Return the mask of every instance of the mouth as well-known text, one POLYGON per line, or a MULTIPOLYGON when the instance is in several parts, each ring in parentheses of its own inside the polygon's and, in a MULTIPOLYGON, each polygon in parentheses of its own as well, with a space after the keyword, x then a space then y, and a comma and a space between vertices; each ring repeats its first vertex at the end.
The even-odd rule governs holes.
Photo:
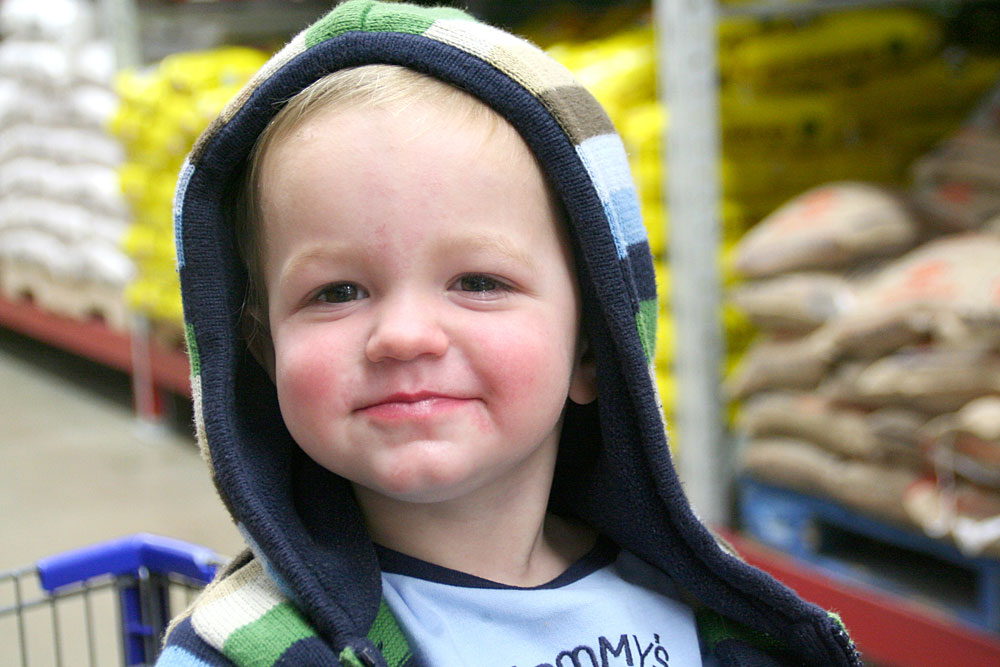
POLYGON ((430 392, 419 392, 417 393, 396 393, 376 400, 358 409, 358 413, 375 419, 389 421, 399 421, 429 418, 449 412, 469 402, 471 399, 430 392))

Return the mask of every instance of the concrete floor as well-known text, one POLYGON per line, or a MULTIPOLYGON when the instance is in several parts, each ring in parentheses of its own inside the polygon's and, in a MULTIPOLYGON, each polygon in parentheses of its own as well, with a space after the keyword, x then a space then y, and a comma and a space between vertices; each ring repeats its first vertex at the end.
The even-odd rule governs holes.
POLYGON ((236 554, 242 542, 217 497, 197 451, 186 420, 177 417, 165 426, 152 427, 138 423, 132 414, 129 380, 125 375, 63 353, 0 328, 0 571, 32 562, 38 557, 139 531, 157 533, 206 545, 224 554, 236 554))

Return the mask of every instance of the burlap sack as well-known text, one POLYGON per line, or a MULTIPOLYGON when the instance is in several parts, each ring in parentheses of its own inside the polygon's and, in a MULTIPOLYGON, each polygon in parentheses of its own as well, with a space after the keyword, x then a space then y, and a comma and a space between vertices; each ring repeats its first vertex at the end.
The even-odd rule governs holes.
POLYGON ((960 130, 913 165, 914 196, 915 204, 943 229, 977 229, 1000 212, 1000 84, 997 84, 984 98, 960 130))
POLYGON ((1000 212, 1000 189, 989 189, 964 182, 946 180, 939 182, 927 182, 915 187, 912 200, 924 219, 931 221, 944 231, 967 230, 981 229, 1000 212))
POLYGON ((833 343, 831 339, 817 332, 804 337, 785 340, 765 337, 751 346, 725 383, 725 390, 731 398, 742 399, 760 391, 790 389, 810 389, 816 387, 828 371, 832 362, 833 343))
POLYGON ((844 459, 811 443, 792 439, 751 440, 744 452, 742 461, 744 470, 757 479, 779 486, 816 496, 824 496, 872 516, 900 523, 911 524, 911 519, 903 508, 903 496, 907 488, 919 479, 919 475, 912 470, 863 461, 844 459))
POLYGON ((927 421, 926 415, 916 411, 899 408, 882 408, 866 413, 864 418, 869 428, 880 445, 880 453, 882 460, 891 465, 897 465, 919 470, 924 467, 924 459, 920 446, 919 432, 927 421))
POLYGON ((859 379, 867 368, 870 362, 856 361, 849 361, 840 363, 832 367, 817 389, 816 393, 833 401, 839 405, 869 411, 875 411, 887 407, 882 401, 859 392, 857 388, 859 379))
POLYGON ((916 221, 900 198, 881 188, 869 184, 844 182, 821 186, 792 199, 750 230, 739 243, 736 254, 736 268, 749 278, 762 278, 797 270, 837 269, 847 267, 866 258, 895 255, 912 246, 917 240, 918 232, 916 221))
POLYGON ((964 431, 984 440, 1000 443, 1000 396, 989 396, 974 400, 963 407, 956 415, 958 427, 964 431))
POLYGON ((990 219, 1000 213, 1000 135, 994 129, 966 126, 913 165, 914 203, 928 218, 944 229, 970 230, 979 228, 990 219))
POLYGON ((903 507, 910 520, 931 536, 951 540, 964 552, 971 556, 983 556, 1000 557, 1000 493, 979 488, 970 484, 941 485, 932 480, 921 480, 908 488, 904 494, 903 507))
POLYGON ((820 390, 822 394, 844 403, 872 407, 904 407, 935 415, 956 411, 974 399, 1000 392, 1000 355, 991 351, 927 347, 902 350, 869 364, 860 363, 842 364, 820 390))
POLYGON ((735 306, 745 312, 758 327, 768 331, 801 334, 807 333, 827 322, 848 312, 854 304, 855 285, 843 276, 834 274, 800 272, 787 274, 766 280, 748 282, 740 286, 730 294, 730 299, 735 306))
POLYGON ((736 423, 739 431, 754 439, 784 437, 808 441, 840 455, 871 460, 882 459, 882 444, 867 421, 865 413, 859 410, 839 408, 828 399, 817 394, 776 392, 756 395, 750 398, 742 407, 736 423))
POLYGON ((1000 347, 1000 237, 989 234, 965 234, 947 237, 928 243, 887 265, 856 292, 856 305, 849 313, 824 327, 835 341, 838 355, 872 358, 906 345, 933 341, 956 347, 983 346, 1000 347))
POLYGON ((740 463, 742 470, 755 478, 777 486, 815 495, 826 495, 827 478, 839 464, 841 459, 832 453, 816 445, 800 440, 788 438, 773 438, 767 439, 751 440, 743 451, 740 463))
POLYGON ((903 466, 919 471, 925 463, 918 445, 918 434, 927 417, 919 413, 900 409, 884 409, 872 412, 838 405, 826 397, 814 393, 766 392, 752 397, 742 406, 736 420, 736 426, 739 432, 755 440, 770 438, 791 438, 810 442, 832 452, 846 457, 903 466))
POLYGON ((960 478, 982 487, 1000 491, 1000 397, 987 397, 971 402, 956 413, 941 416, 927 423, 919 432, 928 461, 940 479, 960 478))

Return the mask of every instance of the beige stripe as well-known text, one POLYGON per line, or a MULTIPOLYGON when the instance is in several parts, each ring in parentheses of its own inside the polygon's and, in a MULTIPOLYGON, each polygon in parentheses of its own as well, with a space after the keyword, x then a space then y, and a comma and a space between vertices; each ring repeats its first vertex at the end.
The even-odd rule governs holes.
POLYGON ((472 54, 495 66, 536 95, 547 89, 566 86, 579 85, 571 73, 531 43, 527 41, 487 25, 463 21, 443 20, 435 22, 423 35, 472 54))
POLYGON ((286 599, 266 573, 258 560, 254 559, 240 570, 212 585, 201 597, 192 615, 192 625, 199 636, 215 648, 222 650, 227 639, 238 629, 257 620, 286 599))
POLYGON ((437 20, 422 35, 424 36, 458 48, 486 60, 493 49, 499 46, 520 42, 520 39, 510 34, 484 24, 467 21, 451 20, 437 20))
POLYGON ((588 138, 613 132, 614 128, 605 111, 566 68, 531 43, 486 25, 459 21, 438 21, 426 31, 425 35, 481 58, 509 76, 542 101, 553 114, 574 143, 578 144, 588 138))
POLYGON ((204 417, 202 409, 202 388, 201 375, 191 377, 192 404, 195 422, 195 429, 196 441, 200 451, 201 456, 205 463, 211 468, 212 466, 212 459, 210 450, 207 439, 204 417))
POLYGON ((200 136, 191 150, 188 160, 196 165, 202 153, 207 145, 224 125, 229 122, 246 103, 258 87, 292 59, 305 51, 305 39, 304 34, 300 33, 264 64, 226 105, 220 113, 200 136))
POLYGON ((510 44, 500 45, 493 49, 488 56, 487 60, 506 73, 536 96, 541 97, 542 93, 548 90, 566 87, 581 86, 572 73, 559 63, 530 43, 520 41, 510 44))

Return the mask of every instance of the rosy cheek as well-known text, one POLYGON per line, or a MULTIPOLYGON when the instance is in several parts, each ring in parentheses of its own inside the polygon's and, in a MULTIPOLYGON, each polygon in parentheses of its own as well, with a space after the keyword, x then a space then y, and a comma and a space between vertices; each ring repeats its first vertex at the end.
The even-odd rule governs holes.
POLYGON ((500 329, 484 334, 481 340, 482 348, 489 351, 490 376, 495 384, 494 389, 511 399, 528 402, 551 398, 552 392, 564 391, 569 364, 566 351, 560 341, 554 339, 553 332, 540 327, 538 322, 528 321, 522 326, 500 329))
POLYGON ((320 341, 300 340, 284 343, 279 342, 276 351, 276 377, 279 396, 283 404, 294 405, 296 410, 301 410, 318 402, 325 403, 338 394, 337 387, 340 383, 338 379, 340 372, 335 362, 336 353, 330 350, 330 346, 320 341))

